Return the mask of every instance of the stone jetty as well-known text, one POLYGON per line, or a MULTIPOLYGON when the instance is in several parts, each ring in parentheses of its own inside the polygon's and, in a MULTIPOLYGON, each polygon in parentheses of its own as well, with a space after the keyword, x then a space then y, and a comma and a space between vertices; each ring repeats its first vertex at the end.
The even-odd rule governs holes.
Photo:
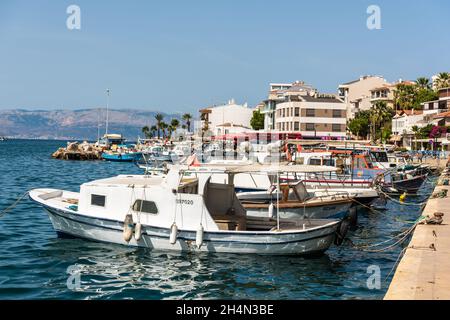
POLYGON ((77 142, 71 142, 67 143, 67 148, 60 148, 52 154, 52 157, 56 159, 67 160, 100 160, 102 155, 103 150, 102 148, 89 143, 86 141, 80 144, 77 142))
MULTIPOLYGON (((435 223, 420 224, 416 227, 411 240, 397 268, 384 300, 446 300, 450 299, 450 194, 450 169, 447 162, 447 167, 442 174, 434 191, 427 203, 422 215, 427 216, 435 223)), ((441 160, 440 167, 445 166, 445 161, 441 160)))

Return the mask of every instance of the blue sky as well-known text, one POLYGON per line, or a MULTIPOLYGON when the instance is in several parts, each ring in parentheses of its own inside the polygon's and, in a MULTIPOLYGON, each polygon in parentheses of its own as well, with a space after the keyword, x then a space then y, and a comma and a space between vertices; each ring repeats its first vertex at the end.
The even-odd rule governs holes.
POLYGON ((135 108, 173 112, 196 112, 201 107, 226 101, 231 98, 254 105, 266 97, 269 83, 303 80, 324 92, 335 92, 338 84, 355 79, 364 74, 384 75, 389 81, 429 76, 441 71, 450 71, 450 42, 447 34, 450 29, 450 1, 381 1, 377 0, 315 1, 285 0, 281 2, 258 0, 125 1, 75 0, 70 1, 38 0, 31 1, 13 0, 0 0, 0 109, 19 108, 69 109, 101 106, 105 104, 105 88, 112 89, 111 106, 118 108, 135 108), (66 9, 71 3, 81 7, 81 31, 69 31, 66 27, 66 9), (371 3, 381 7, 382 30, 368 30, 366 26, 367 8, 371 3))

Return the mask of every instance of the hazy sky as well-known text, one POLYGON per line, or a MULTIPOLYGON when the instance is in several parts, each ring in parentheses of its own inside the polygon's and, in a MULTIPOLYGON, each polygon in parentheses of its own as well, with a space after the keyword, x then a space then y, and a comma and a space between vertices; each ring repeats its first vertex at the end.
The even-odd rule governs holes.
POLYGON ((111 106, 118 108, 139 108, 175 112, 189 111, 196 112, 201 107, 226 101, 231 98, 254 105, 266 97, 269 83, 303 80, 324 92, 335 92, 338 85, 366 74, 384 75, 389 81, 429 76, 441 71, 450 71, 450 42, 447 37, 450 26, 450 1, 436 1, 376 0, 316 1, 212 0, 157 1, 35 0, 31 1, 0 0, 0 109, 19 108, 78 108, 105 105, 105 88, 112 89, 111 106), (371 30, 366 27, 367 7, 372 4, 380 5, 382 30, 371 30), (75 4, 81 8, 81 30, 68 30, 66 26, 67 6, 75 4))

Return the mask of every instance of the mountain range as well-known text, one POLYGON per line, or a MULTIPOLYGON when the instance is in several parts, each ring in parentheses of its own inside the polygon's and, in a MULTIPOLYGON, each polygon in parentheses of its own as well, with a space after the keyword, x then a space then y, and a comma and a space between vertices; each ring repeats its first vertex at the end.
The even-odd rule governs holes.
MULTIPOLYGON (((106 113, 105 109, 54 110, 33 110, 17 109, 15 110, 0 110, 0 136, 5 136, 13 138, 36 139, 86 140, 96 140, 100 130, 100 135, 105 134, 106 113)), ((170 123, 171 119, 175 118, 179 120, 181 125, 180 115, 168 114, 160 112, 130 109, 116 109, 108 111, 109 119, 108 133, 119 133, 128 139, 135 139, 139 136, 143 137, 142 131, 142 127, 156 125, 155 115, 159 113, 163 114, 165 123, 170 123)))

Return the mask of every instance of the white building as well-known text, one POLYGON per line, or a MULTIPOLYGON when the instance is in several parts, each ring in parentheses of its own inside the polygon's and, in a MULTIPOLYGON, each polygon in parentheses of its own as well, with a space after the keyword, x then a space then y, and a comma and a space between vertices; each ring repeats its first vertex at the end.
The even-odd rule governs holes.
POLYGON ((412 127, 416 126, 420 128, 426 126, 427 122, 425 118, 426 116, 423 111, 419 110, 401 110, 403 111, 398 111, 392 120, 392 133, 395 135, 401 135, 412 134, 413 132, 412 127))
POLYGON ((339 98, 343 100, 346 104, 347 108, 347 115, 348 119, 352 119, 358 111, 369 110, 372 106, 372 90, 383 86, 387 86, 390 84, 382 77, 378 76, 374 76, 366 75, 368 76, 363 76, 356 80, 346 83, 340 85, 338 89, 339 94, 339 98))
POLYGON ((250 122, 253 115, 253 109, 249 108, 246 103, 242 105, 236 104, 232 98, 227 104, 210 107, 200 110, 201 116, 201 127, 205 132, 208 131, 212 134, 217 135, 224 134, 228 129, 228 132, 239 131, 243 128, 251 128, 250 122))

